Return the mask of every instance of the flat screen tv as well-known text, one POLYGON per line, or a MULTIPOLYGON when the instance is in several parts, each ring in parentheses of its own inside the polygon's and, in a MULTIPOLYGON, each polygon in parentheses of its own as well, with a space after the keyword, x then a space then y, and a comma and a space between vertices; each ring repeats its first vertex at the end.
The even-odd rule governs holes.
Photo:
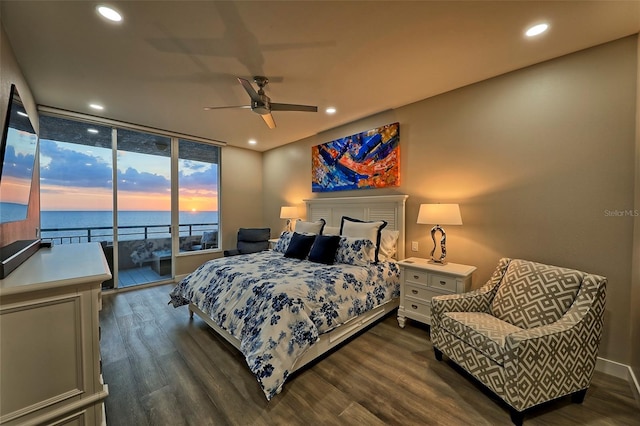
POLYGON ((27 216, 38 137, 22 103, 15 85, 12 84, 7 112, 2 131, 2 137, 0 147, 0 223, 27 220, 27 216))

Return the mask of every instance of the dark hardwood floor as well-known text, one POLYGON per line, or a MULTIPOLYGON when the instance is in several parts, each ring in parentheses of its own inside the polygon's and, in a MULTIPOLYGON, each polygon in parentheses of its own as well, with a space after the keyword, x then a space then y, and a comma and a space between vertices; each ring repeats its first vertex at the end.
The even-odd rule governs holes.
MULTIPOLYGON (((404 329, 400 329, 393 314, 319 361, 290 378, 281 394, 267 402, 255 379, 249 371, 241 354, 223 339, 214 334, 204 322, 197 318, 190 320, 186 306, 176 309, 167 304, 171 284, 132 291, 104 295, 101 314, 103 374, 110 394, 106 401, 107 423, 111 425, 487 425, 511 425, 507 407, 449 361, 436 362, 428 337, 428 328, 411 322, 404 329)), ((583 404, 573 404, 567 397, 539 407, 525 416, 525 425, 640 425, 640 410, 626 381, 597 372, 583 404)))

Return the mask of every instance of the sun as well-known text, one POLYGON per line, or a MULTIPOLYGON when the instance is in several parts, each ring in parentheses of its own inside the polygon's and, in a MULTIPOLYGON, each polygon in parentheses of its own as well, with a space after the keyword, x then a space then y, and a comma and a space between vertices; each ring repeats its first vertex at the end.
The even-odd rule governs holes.
POLYGON ((197 210, 194 206, 191 210, 191 212, 196 212, 197 210))

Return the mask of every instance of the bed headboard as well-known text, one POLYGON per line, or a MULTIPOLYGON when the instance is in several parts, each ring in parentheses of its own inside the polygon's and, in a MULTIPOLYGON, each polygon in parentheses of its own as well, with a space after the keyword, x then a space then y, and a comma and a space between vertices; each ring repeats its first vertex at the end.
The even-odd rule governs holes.
POLYGON ((397 253, 398 260, 405 259, 405 202, 409 195, 389 195, 383 196, 348 197, 338 198, 318 198, 305 200, 307 211, 307 221, 314 221, 323 218, 329 226, 340 226, 342 215, 367 221, 382 220, 387 222, 387 229, 400 231, 398 240, 397 253))

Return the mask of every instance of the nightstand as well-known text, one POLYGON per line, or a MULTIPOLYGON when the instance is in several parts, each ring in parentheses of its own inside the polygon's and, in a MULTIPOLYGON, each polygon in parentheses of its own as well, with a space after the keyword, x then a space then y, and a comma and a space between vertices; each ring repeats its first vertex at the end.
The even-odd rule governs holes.
POLYGON ((273 250, 275 247, 279 239, 277 238, 273 239, 270 239, 268 240, 269 244, 269 250, 273 250))
POLYGON ((471 289, 472 275, 477 267, 461 264, 449 263, 442 265, 431 263, 426 259, 411 257, 398 262, 400 267, 400 303, 398 311, 398 322, 400 327, 404 329, 406 317, 430 325, 431 317, 431 298, 435 296, 467 292, 471 289))

